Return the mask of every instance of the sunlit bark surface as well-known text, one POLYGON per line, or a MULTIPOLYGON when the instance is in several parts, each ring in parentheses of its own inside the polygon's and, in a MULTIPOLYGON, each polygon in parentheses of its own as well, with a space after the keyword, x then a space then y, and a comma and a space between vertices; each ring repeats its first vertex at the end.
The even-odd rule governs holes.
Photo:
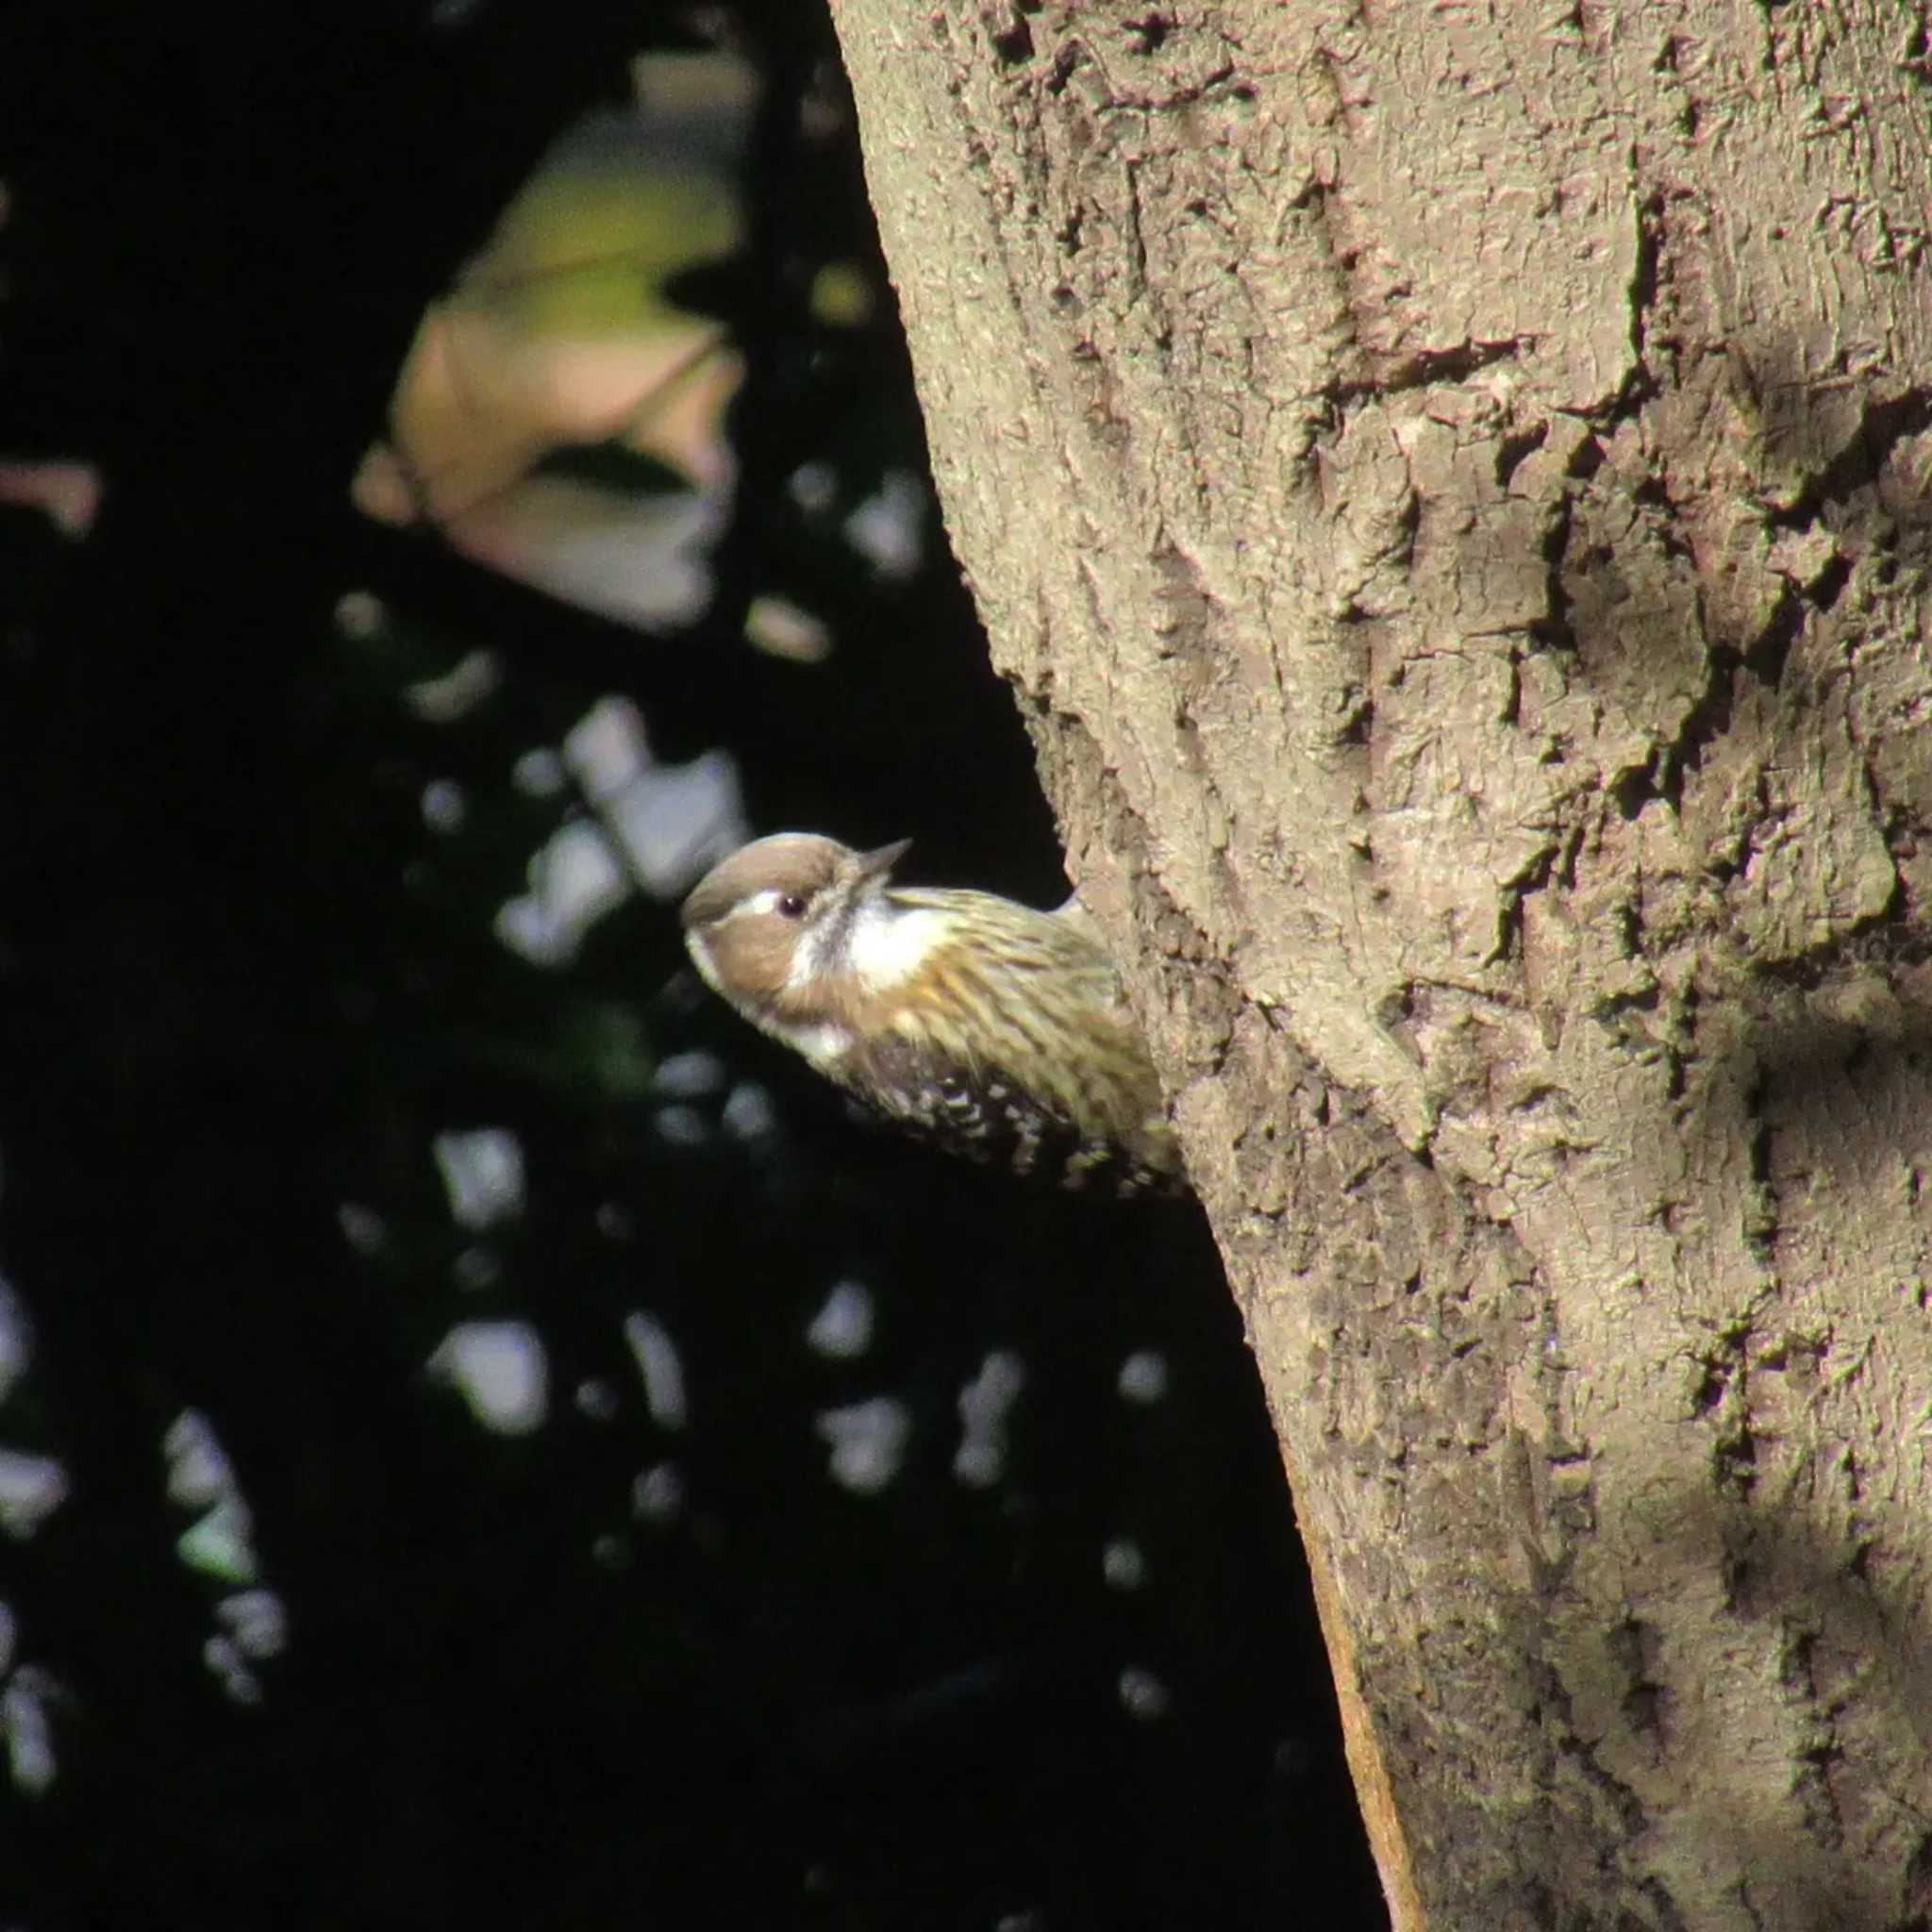
POLYGON ((1932 1378, 1924 1173, 1932 1164, 1926 620, 1932 434, 1928 46, 1914 11, 1890 6, 1357 8, 1261 0, 1181 8, 840 0, 871 182, 910 334, 951 531, 1037 741, 1078 880, 1128 970, 1262 1367, 1320 1591, 1359 1787, 1394 1915, 1402 1927, 1909 1928, 1932 1914, 1932 1378))

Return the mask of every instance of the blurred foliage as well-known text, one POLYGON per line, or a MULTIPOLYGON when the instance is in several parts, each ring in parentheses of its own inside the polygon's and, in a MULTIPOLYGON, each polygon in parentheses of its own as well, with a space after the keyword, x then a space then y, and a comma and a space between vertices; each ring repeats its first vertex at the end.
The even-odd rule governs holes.
MULTIPOLYGON (((17 8, 0 27, 0 1923, 9 1927, 583 1925, 1050 1928, 1378 1924, 1274 1448, 1208 1235, 1190 1207, 1118 1208, 1028 1191, 875 1131, 698 989, 680 958, 675 901, 714 849, 747 831, 811 825, 866 843, 912 833, 919 875, 1052 901, 1064 888, 1022 734, 986 663, 924 486, 921 434, 824 21, 814 6, 722 7, 689 15, 473 2, 207 21, 83 4, 17 8), (723 228, 715 148, 682 224, 706 265, 679 272, 601 199, 583 218, 643 312, 730 358, 725 473, 697 479, 640 391, 610 441, 524 459, 628 499, 708 492, 691 608, 647 632, 545 596, 461 555, 444 518, 371 521, 349 493, 417 340, 566 129, 635 111, 639 53, 724 48, 750 76, 723 228), (810 626, 791 656, 748 641, 810 626)), ((519 267, 517 304, 581 322, 538 254, 519 267)), ((600 329, 625 284, 598 270, 600 329)))
POLYGON ((636 104, 584 116, 554 144, 448 291, 425 308, 388 407, 388 436, 364 454, 351 493, 365 513, 401 526, 424 519, 464 554, 586 607, 654 628, 687 621, 708 601, 708 580, 695 555, 722 521, 733 469, 722 418, 743 375, 724 324, 679 298, 727 273, 744 242, 738 177, 758 88, 755 65, 741 55, 651 52, 633 62, 636 104))

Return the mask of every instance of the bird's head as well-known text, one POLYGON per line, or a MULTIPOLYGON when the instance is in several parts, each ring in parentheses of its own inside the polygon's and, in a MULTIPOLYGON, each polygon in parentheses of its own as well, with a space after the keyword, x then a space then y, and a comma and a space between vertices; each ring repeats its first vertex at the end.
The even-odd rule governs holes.
POLYGON ((910 845, 904 840, 862 854, 820 834, 780 833, 749 843, 714 867, 685 900, 681 915, 688 951, 708 986, 755 1019, 787 1007, 802 1008, 810 1003, 812 991, 841 973, 856 923, 870 906, 882 908, 891 870, 910 845))

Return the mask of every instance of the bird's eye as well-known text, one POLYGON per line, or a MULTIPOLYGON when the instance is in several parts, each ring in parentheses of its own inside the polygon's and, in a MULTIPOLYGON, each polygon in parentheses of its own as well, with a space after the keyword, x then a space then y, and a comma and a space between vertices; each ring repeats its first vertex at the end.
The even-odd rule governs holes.
POLYGON ((791 893, 783 895, 778 901, 776 908, 781 915, 790 920, 795 920, 803 917, 808 901, 802 895, 791 893))

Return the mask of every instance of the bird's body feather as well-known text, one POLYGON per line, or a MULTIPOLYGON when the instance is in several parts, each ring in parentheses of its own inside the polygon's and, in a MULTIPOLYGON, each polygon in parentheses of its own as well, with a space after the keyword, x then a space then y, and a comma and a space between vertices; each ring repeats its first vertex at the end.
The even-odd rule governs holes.
POLYGON ((708 981, 749 1019, 875 1109, 954 1150, 1077 1185, 1110 1183, 1124 1192, 1178 1184, 1179 1156, 1154 1070, 1123 995, 1118 974, 1083 910, 1041 912, 983 891, 893 888, 848 849, 801 835, 777 835, 725 861, 687 901, 686 924, 692 956, 708 981))

